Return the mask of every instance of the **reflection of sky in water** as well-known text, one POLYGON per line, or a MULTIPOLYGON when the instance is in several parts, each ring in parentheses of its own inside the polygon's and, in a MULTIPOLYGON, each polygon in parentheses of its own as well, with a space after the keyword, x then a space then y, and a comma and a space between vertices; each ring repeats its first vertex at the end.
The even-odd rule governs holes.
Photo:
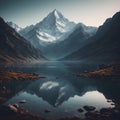
MULTIPOLYGON (((83 113, 79 113, 77 110, 80 108, 81 108, 86 105, 90 105, 95 106, 97 110, 104 107, 114 107, 114 106, 110 104, 113 102, 110 102, 108 103, 104 95, 101 93, 97 91, 91 91, 93 92, 88 92, 86 93, 82 96, 75 95, 74 97, 70 97, 67 101, 63 102, 60 106, 56 107, 54 107, 47 102, 43 100, 43 99, 39 97, 34 94, 32 95, 25 92, 21 92, 17 95, 8 101, 6 104, 19 102, 20 100, 25 99, 27 100, 27 103, 23 105, 22 106, 22 107, 27 109, 32 112, 36 114, 39 114, 43 117, 47 118, 52 119, 53 115, 56 118, 68 116, 68 115, 72 117, 72 116, 76 115, 77 116, 83 117, 85 112, 85 110, 83 113), (46 109, 52 111, 48 114, 44 113, 44 112, 46 109)), ((61 96, 58 96, 58 100, 59 98, 61 96)), ((61 88, 61 90, 63 89, 65 88, 61 88)), ((64 93, 60 94, 63 95, 63 94, 64 93)))
POLYGON ((97 91, 91 91, 93 92, 88 92, 86 93, 82 96, 75 95, 75 96, 71 98, 67 101, 62 104, 62 106, 67 105, 68 106, 69 105, 73 107, 73 106, 77 108, 78 107, 79 109, 79 106, 83 106, 82 107, 86 105, 88 105, 97 106, 95 107, 99 109, 103 107, 109 107, 107 106, 111 107, 113 106, 109 104, 111 103, 108 103, 104 95, 101 93, 97 91))

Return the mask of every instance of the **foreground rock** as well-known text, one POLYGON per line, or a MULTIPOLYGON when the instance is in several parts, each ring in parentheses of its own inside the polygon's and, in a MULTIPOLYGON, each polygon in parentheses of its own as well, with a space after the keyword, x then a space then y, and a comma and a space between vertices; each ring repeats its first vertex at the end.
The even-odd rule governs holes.
POLYGON ((93 106, 89 106, 87 105, 83 107, 86 111, 94 111, 96 108, 93 106))
POLYGON ((52 112, 51 111, 47 109, 43 112, 48 113, 52 112))
POLYGON ((80 108, 79 107, 78 112, 80 112, 80 113, 84 112, 84 110, 80 108))
POLYGON ((39 115, 35 115, 26 110, 22 108, 17 104, 9 104, 8 107, 2 106, 0 109, 0 119, 3 120, 43 120, 42 117, 41 119, 39 115))
MULTIPOLYGON (((115 108, 103 108, 99 111, 89 111, 86 113, 85 114, 85 118, 80 118, 77 116, 72 117, 68 117, 62 118, 62 117, 61 115, 61 119, 58 120, 120 120, 120 102, 117 102, 115 108)), ((46 120, 42 118, 38 115, 35 115, 26 110, 22 108, 17 104, 11 104, 9 105, 7 106, 9 107, 3 107, 3 105, 1 110, 0 108, 0 112, 1 120, 46 120)))
MULTIPOLYGON (((120 120, 120 102, 118 101, 116 101, 116 103, 115 108, 103 108, 99 111, 89 111, 86 113, 85 114, 85 118, 80 118, 75 116, 75 117, 70 118, 68 117, 60 119, 58 120, 120 120)), ((90 107, 88 109, 88 105, 87 108, 88 110, 90 107)))

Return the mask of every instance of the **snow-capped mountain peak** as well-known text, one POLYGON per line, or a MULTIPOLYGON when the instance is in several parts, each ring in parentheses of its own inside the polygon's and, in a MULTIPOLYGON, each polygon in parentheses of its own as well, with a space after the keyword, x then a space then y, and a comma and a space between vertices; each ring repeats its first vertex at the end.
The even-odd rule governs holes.
POLYGON ((62 13, 55 9, 54 11, 53 9, 52 15, 53 13, 56 19, 64 18, 65 20, 65 18, 62 14, 62 13))
POLYGON ((70 21, 62 15, 62 13, 55 9, 51 12, 41 21, 34 25, 31 25, 19 31, 20 35, 24 37, 27 40, 36 48, 37 48, 41 49, 45 56, 46 56, 49 58, 56 59, 60 59, 60 58, 72 53, 73 52, 77 50, 85 44, 89 43, 87 42, 86 42, 88 38, 92 36, 96 33, 97 29, 98 28, 87 26, 81 23, 77 24, 74 24, 76 23, 70 21), (55 50, 56 54, 54 54, 54 52, 55 50))
POLYGON ((56 9, 54 10, 50 13, 49 13, 47 17, 45 17, 42 21, 35 25, 36 28, 41 30, 41 29, 45 31, 43 32, 48 32, 48 30, 50 34, 51 32, 52 36, 54 34, 58 34, 59 33, 60 34, 61 33, 70 31, 72 27, 73 28, 75 25, 75 23, 71 22, 66 18, 57 10, 56 9))
MULTIPOLYGON (((26 33, 22 35, 27 39, 31 41, 29 42, 33 41, 34 44, 35 38, 41 45, 41 42, 45 44, 52 42, 54 42, 64 40, 64 39, 68 34, 69 33, 75 28, 76 24, 73 22, 71 22, 66 18, 57 10, 56 9, 54 10, 47 15, 44 19, 35 25, 34 25, 32 29, 31 29, 26 33)), ((23 31, 27 31, 25 30, 23 29, 23 31)), ((21 34, 23 33, 22 31, 21 34)))

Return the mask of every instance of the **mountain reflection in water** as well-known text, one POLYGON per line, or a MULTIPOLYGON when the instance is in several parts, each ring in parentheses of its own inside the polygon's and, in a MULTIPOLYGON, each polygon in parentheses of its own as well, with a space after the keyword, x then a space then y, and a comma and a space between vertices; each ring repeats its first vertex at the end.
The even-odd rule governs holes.
MULTIPOLYGON (((82 107, 86 105, 90 105, 95 106, 97 110, 98 110, 104 107, 114 107, 113 102, 107 102, 107 99, 114 99, 118 97, 119 95, 120 84, 113 85, 112 81, 107 82, 99 80, 96 80, 88 78, 81 78, 76 76, 76 74, 82 72, 92 70, 97 68, 97 65, 92 65, 79 62, 58 62, 52 61, 54 62, 46 62, 29 65, 6 67, 8 69, 9 69, 26 72, 39 74, 47 77, 47 78, 34 81, 30 83, 25 87, 21 90, 14 94, 12 98, 8 100, 5 104, 6 105, 14 103, 18 103, 19 101, 23 99, 27 100, 26 104, 22 105, 22 107, 36 114, 38 114, 44 118, 50 118, 48 119, 56 118, 56 119, 61 117, 71 116, 75 116, 84 117, 85 109, 83 113, 79 113, 77 110, 82 107), (50 113, 45 113, 45 109, 50 111, 50 113)), ((18 84, 17 88, 21 86, 23 84, 18 84)), ((16 88, 15 84, 14 85, 16 88)))

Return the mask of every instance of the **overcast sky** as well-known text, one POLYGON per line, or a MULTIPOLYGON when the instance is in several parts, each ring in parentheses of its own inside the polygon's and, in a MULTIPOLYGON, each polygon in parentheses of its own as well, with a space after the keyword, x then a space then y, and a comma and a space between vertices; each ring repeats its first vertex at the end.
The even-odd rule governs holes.
POLYGON ((35 24, 40 21, 49 13, 55 9, 56 9, 62 13, 65 17, 72 21, 79 22, 81 22, 87 25, 96 26, 98 26, 102 24, 106 19, 107 18, 111 17, 117 12, 120 10, 120 0, 0 0, 0 16, 4 18, 7 21, 12 21, 22 27, 24 27, 28 25, 35 24))

